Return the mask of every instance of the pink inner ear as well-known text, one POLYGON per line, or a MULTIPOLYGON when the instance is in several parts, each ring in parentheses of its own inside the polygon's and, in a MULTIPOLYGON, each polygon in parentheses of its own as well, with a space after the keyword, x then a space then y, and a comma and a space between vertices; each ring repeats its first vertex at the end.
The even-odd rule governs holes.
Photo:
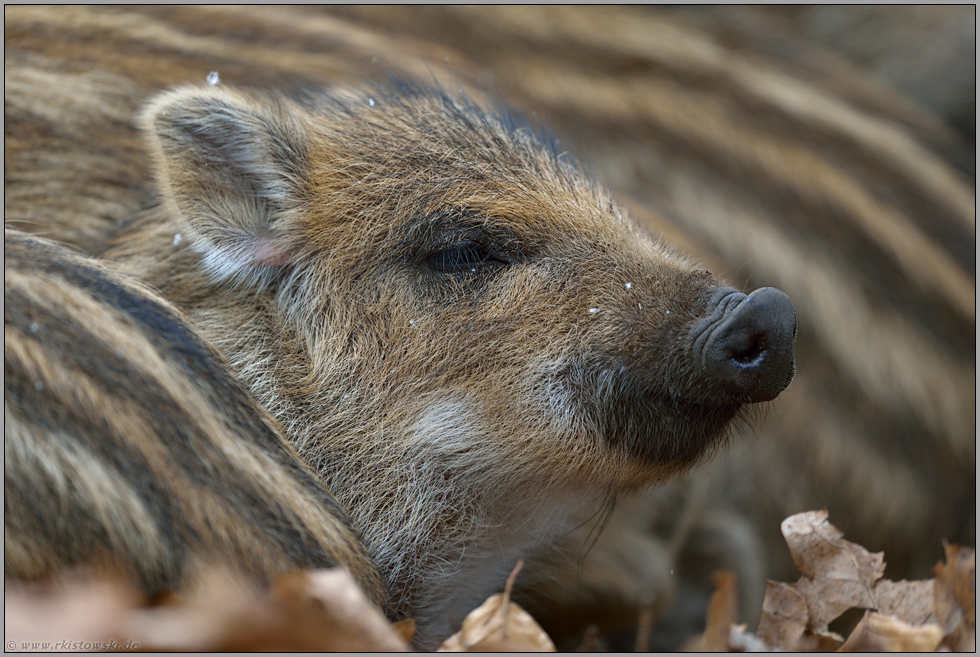
POLYGON ((253 264, 261 266, 281 266, 287 264, 292 254, 290 249, 285 246, 275 243, 269 239, 262 239, 257 242, 252 251, 253 264))

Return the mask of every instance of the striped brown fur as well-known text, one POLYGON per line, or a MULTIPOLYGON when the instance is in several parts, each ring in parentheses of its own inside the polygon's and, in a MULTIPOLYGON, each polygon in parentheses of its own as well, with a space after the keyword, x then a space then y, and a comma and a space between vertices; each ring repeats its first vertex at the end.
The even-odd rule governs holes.
POLYGON ((185 583, 188 567, 218 561, 264 581, 298 568, 347 566, 378 605, 386 605, 387 595, 373 561, 331 494, 301 462, 282 437, 278 423, 256 402, 215 351, 190 328, 182 314, 142 284, 54 243, 7 229, 4 248, 5 576, 23 579, 48 578, 70 567, 100 564, 134 576, 148 595, 175 590, 185 583))
MULTIPOLYGON (((793 297, 800 316, 797 381, 743 434, 692 489, 708 491, 703 528, 713 527, 712 513, 739 519, 763 539, 755 563, 771 564, 770 577, 791 577, 777 522, 792 512, 825 506, 849 538, 884 551, 895 576, 922 575, 941 556, 940 539, 975 541, 975 192, 961 171, 972 173, 974 155, 945 126, 915 106, 877 87, 812 44, 801 42, 750 10, 678 11, 625 8, 337 8, 6 8, 6 219, 96 253, 116 226, 153 202, 152 169, 133 120, 149 96, 171 85, 198 82, 217 69, 224 85, 289 90, 394 74, 435 80, 477 98, 485 88, 553 125, 565 146, 585 154, 599 176, 639 221, 738 286, 778 285, 793 297)), ((664 502, 694 497, 670 488, 633 509, 641 531, 676 532, 664 502)), ((187 290, 181 280, 167 284, 162 266, 132 250, 126 255, 135 271, 157 270, 152 281, 175 301, 187 290)), ((201 315, 194 320, 226 355, 240 350, 201 315)), ((246 380, 258 380, 262 365, 228 356, 246 380)), ((202 291, 189 304, 198 310, 211 302, 202 291)), ((285 407, 259 396, 280 419, 285 407)), ((173 232, 155 234, 161 248, 173 240, 173 232)))

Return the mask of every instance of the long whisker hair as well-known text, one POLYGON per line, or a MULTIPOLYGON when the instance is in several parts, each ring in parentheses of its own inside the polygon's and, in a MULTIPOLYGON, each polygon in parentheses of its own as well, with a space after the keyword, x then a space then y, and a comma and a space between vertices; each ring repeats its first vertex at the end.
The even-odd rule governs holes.
POLYGON ((608 490, 598 510, 588 519, 579 526, 579 528, 594 518, 595 520, 588 534, 583 542, 579 555, 577 566, 577 578, 581 584, 581 570, 584 559, 594 547, 607 525, 615 508, 616 502, 616 495, 610 490, 608 490))

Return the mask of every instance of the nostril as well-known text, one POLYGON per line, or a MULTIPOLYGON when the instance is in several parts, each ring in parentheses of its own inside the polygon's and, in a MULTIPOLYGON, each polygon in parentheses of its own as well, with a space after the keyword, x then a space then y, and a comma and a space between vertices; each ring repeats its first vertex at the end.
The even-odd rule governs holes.
POLYGON ((730 345, 731 353, 730 359, 742 366, 754 366, 759 364, 766 350, 767 336, 764 334, 755 334, 748 339, 747 344, 742 344, 736 340, 730 345))
POLYGON ((696 324, 692 333, 694 355, 699 362, 707 383, 744 402, 770 401, 788 385, 794 371, 793 344, 796 328, 796 315, 791 301, 784 293, 773 288, 762 288, 749 295, 719 294, 712 301, 706 318, 696 324))

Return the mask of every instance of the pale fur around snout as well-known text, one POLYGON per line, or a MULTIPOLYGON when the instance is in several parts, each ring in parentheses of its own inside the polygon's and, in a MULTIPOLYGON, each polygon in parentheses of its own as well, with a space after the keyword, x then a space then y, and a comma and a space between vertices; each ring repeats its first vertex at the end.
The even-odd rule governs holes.
POLYGON ((153 99, 141 115, 159 181, 160 206, 146 210, 117 235, 107 251, 178 304, 222 351, 263 404, 279 419, 302 458, 323 477, 353 518, 395 597, 396 614, 416 618, 419 646, 432 647, 501 582, 517 558, 542 548, 617 494, 647 485, 688 467, 716 445, 738 404, 716 402, 693 368, 683 365, 689 325, 704 311, 706 294, 720 283, 689 261, 641 234, 603 190, 546 136, 521 120, 485 111, 466 99, 405 83, 363 91, 337 89, 282 97, 216 88, 179 88, 153 99))

